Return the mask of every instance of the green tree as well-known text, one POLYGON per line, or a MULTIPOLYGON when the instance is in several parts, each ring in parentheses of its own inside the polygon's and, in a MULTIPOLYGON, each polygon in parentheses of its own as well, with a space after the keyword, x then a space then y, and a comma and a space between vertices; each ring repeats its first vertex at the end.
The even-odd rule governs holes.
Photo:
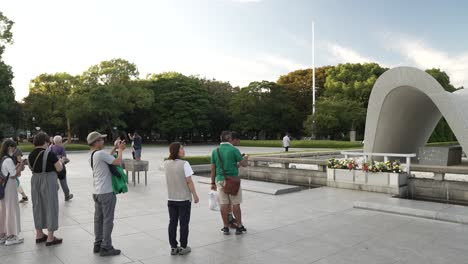
POLYGON ((324 98, 318 102, 315 116, 309 115, 307 119, 304 123, 304 127, 308 134, 314 134, 319 137, 331 137, 331 139, 342 139, 343 135, 354 129, 356 125, 365 122, 366 113, 366 109, 361 106, 358 102, 346 99, 324 98))
POLYGON ((325 90, 324 97, 342 98, 357 102, 366 108, 369 100, 370 94, 377 78, 387 70, 387 69, 381 67, 376 63, 367 63, 361 64, 359 63, 355 64, 348 63, 346 64, 340 64, 328 70, 325 85, 325 90))
POLYGON ((139 73, 136 65, 127 61, 123 59, 118 58, 107 61, 102 61, 101 63, 92 66, 86 71, 82 75, 82 83, 86 86, 106 85, 117 84, 126 84, 131 81, 138 79, 139 73))
POLYGON ((15 111, 17 110, 15 99, 15 93, 12 85, 12 81, 14 76, 11 66, 7 65, 3 60, 3 54, 5 50, 6 46, 13 43, 13 38, 12 29, 14 22, 9 19, 0 11, 0 131, 4 131, 7 127, 11 127, 11 125, 15 122, 14 118, 16 115, 15 111))
POLYGON ((260 133, 264 133, 267 138, 277 138, 283 133, 287 131, 296 131, 303 125, 294 118, 297 116, 297 110, 292 103, 290 96, 283 87, 275 83, 266 81, 261 82, 252 82, 246 87, 241 89, 232 99, 230 106, 231 112, 234 120, 231 128, 242 133, 254 134, 259 138, 260 133))
POLYGON ((227 106, 228 106, 233 96, 241 90, 237 87, 233 87, 227 82, 218 81, 216 80, 200 79, 203 88, 207 93, 209 97, 210 105, 208 116, 211 121, 210 126, 209 133, 213 140, 217 141, 222 131, 228 129, 233 121, 232 115, 227 106))
POLYGON ((77 89, 71 93, 70 104, 71 118, 77 121, 80 126, 78 130, 85 133, 97 129, 103 131, 112 132, 114 127, 127 128, 130 119, 134 117, 134 114, 150 108, 154 100, 153 92, 137 79, 139 74, 136 65, 125 60, 121 59, 115 59, 108 61, 104 61, 96 65, 92 66, 80 76, 81 83, 77 89))
MULTIPOLYGON (((442 142, 455 141, 457 140, 453 132, 444 117, 439 122, 431 135, 429 142, 442 142)), ((431 69, 427 69, 426 72, 436 79, 446 91, 451 93, 457 90, 451 83, 448 74, 440 69, 433 68, 431 69)))
POLYGON ((211 122, 209 118, 209 111, 211 107, 208 92, 203 87, 202 83, 197 78, 185 76, 179 73, 173 72, 167 72, 167 73, 147 75, 147 79, 151 81, 150 87, 154 94, 155 101, 151 110, 153 114, 151 118, 154 129, 166 135, 169 140, 180 137, 191 137, 195 134, 201 134, 209 130, 211 122))
POLYGON ((452 93, 453 92, 457 90, 451 83, 450 80, 450 78, 447 73, 436 68, 430 68, 432 69, 427 69, 426 72, 427 73, 429 74, 438 81, 445 90, 452 93))
MULTIPOLYGON (((312 111, 312 69, 302 69, 294 71, 282 76, 278 79, 277 83, 285 88, 294 104, 297 111, 297 115, 295 118, 300 125, 312 111)), ((332 68, 332 66, 325 66, 316 68, 316 100, 318 100, 322 95, 325 89, 326 73, 328 69, 332 68)))
POLYGON ((5 46, 13 43, 13 39, 12 28, 14 24, 14 22, 7 17, 0 11, 0 57, 2 56, 5 50, 5 46))
POLYGON ((41 127, 46 131, 52 134, 62 131, 67 131, 68 137, 71 137, 71 128, 70 119, 71 109, 69 106, 69 99, 72 93, 79 85, 79 78, 66 73, 57 73, 53 74, 42 74, 31 80, 29 95, 23 100, 26 102, 25 107, 25 116, 29 127, 36 125, 41 127), (34 116, 36 124, 31 124, 32 120, 34 116))

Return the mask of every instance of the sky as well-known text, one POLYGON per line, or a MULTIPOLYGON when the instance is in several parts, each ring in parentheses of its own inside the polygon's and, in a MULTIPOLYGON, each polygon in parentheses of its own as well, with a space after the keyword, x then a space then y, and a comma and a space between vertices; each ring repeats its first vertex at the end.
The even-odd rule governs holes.
POLYGON ((27 96, 29 81, 40 74, 62 72, 80 74, 99 62, 116 58, 122 58, 136 64, 143 79, 147 74, 171 71, 229 82, 233 85, 243 87, 254 81, 268 80, 275 81, 282 75, 298 69, 312 67, 312 22, 315 22, 315 66, 349 63, 376 62, 386 67, 412 66, 424 69, 436 67, 447 72, 456 87, 468 86, 468 1, 458 0, 308 0, 115 0, 0 0, 0 11, 16 23, 13 28, 14 44, 7 46, 3 60, 12 67, 15 77, 13 81, 17 101, 27 96))

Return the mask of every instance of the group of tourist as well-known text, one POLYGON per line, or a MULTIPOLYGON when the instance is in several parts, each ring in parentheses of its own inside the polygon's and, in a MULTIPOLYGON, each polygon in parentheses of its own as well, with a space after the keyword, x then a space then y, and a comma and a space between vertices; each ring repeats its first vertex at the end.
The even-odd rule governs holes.
MULTIPOLYGON (((225 131, 220 136, 221 142, 220 146, 212 151, 211 160, 211 190, 218 190, 221 209, 220 211, 223 224, 221 231, 226 235, 230 235, 230 227, 235 227, 237 236, 247 231, 243 224, 240 204, 242 203, 242 190, 240 186, 239 166, 248 166, 248 155, 243 154, 234 146, 239 145, 239 138, 235 132, 225 131), (227 189, 229 184, 229 192, 227 189)), ((185 153, 184 147, 178 141, 169 146, 170 154, 169 158, 165 165, 165 172, 168 194, 169 228, 168 226, 169 241, 171 248, 171 255, 183 255, 188 253, 192 250, 188 245, 188 239, 191 205, 192 200, 197 204, 199 199, 191 178, 193 171, 188 162, 183 160, 185 153), (176 238, 178 222, 181 225, 179 229, 180 237, 179 243, 176 238)))
MULTIPOLYGON (((21 176, 21 172, 27 163, 32 172, 31 185, 31 195, 34 223, 36 231, 36 243, 43 243, 47 246, 61 244, 63 240, 55 236, 54 232, 58 230, 58 222, 59 208, 58 204, 57 179, 62 187, 67 202, 72 198, 66 180, 66 170, 64 165, 69 161, 66 155, 61 136, 54 137, 53 146, 49 146, 51 142, 47 134, 40 131, 34 138, 33 143, 35 147, 26 159, 16 158, 17 146, 15 141, 8 139, 3 142, 0 150, 1 162, 0 184, 3 188, 0 193, 0 244, 11 245, 22 243, 24 239, 20 235, 21 229, 17 179, 21 176)), ((108 136, 92 131, 86 138, 91 151, 90 160, 94 189, 92 198, 95 206, 94 223, 95 238, 93 252, 105 256, 119 255, 121 251, 113 247, 111 234, 113 230, 114 215, 117 199, 112 180, 112 166, 120 166, 126 145, 124 138, 117 140, 110 152, 104 150, 104 139, 108 136)), ((168 207, 169 219, 168 232, 171 255, 183 255, 191 252, 188 242, 191 202, 198 203, 199 199, 192 179, 193 171, 189 163, 184 160, 185 150, 181 143, 175 142, 169 145, 169 157, 165 165, 165 172, 168 195, 168 207), (180 236, 178 241, 176 236, 178 224, 180 236)), ((213 150, 211 157, 211 189, 219 191, 219 201, 221 206, 222 232, 226 235, 230 234, 230 228, 234 227, 238 235, 247 231, 243 224, 240 204, 242 203, 242 192, 238 170, 239 166, 247 166, 248 156, 240 152, 236 147, 239 143, 239 138, 235 132, 225 131, 221 133, 221 145, 213 150)), ((136 133, 128 136, 134 141, 133 148, 136 161, 141 158, 141 137, 136 133)))
MULTIPOLYGON (((3 194, 0 201, 0 244, 11 245, 22 243, 24 240, 20 235, 21 230, 20 219, 20 212, 18 196, 18 177, 20 177, 25 165, 28 164, 33 174, 31 181, 31 195, 33 206, 33 215, 36 232, 36 243, 41 243, 45 242, 46 247, 62 243, 62 239, 55 237, 54 233, 58 228, 58 204, 57 181, 57 172, 61 172, 63 169, 64 158, 58 158, 49 147, 50 140, 46 133, 38 133, 34 138, 33 142, 35 149, 29 154, 28 159, 18 159, 17 144, 14 140, 10 139, 3 141, 0 152, 1 160, 0 189, 1 187, 3 194), (47 229, 47 235, 42 231, 47 229)), ((22 200, 28 200, 26 195, 24 195, 22 200)))

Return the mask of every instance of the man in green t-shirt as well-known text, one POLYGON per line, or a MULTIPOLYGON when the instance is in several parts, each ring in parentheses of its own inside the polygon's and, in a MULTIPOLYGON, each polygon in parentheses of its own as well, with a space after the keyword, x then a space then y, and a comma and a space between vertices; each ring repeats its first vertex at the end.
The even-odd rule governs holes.
POLYGON ((222 230, 225 235, 229 235, 230 233, 229 229, 228 214, 230 210, 229 208, 231 204, 238 226, 236 229, 236 234, 241 234, 246 231, 246 230, 242 223, 241 210, 240 205, 242 201, 242 191, 241 187, 236 195, 230 195, 223 192, 225 176, 239 177, 238 164, 244 167, 248 165, 248 156, 246 155, 242 156, 239 150, 231 144, 232 134, 230 131, 223 131, 221 135, 221 143, 218 149, 213 150, 211 157, 211 190, 218 190, 221 208, 221 214, 224 226, 222 230), (221 167, 220 157, 224 167, 221 167))

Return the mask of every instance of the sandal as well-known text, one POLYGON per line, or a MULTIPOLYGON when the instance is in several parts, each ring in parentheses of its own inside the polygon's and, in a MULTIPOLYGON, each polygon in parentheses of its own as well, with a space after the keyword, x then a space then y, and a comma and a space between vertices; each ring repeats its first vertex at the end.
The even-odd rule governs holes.
POLYGON ((48 240, 45 245, 48 246, 50 246, 60 244, 62 243, 63 239, 59 238, 58 238, 54 236, 54 239, 53 240, 49 242, 48 240))
POLYGON ((43 234, 42 238, 40 238, 36 239, 36 244, 42 243, 47 241, 47 237, 49 237, 45 234, 43 234))

